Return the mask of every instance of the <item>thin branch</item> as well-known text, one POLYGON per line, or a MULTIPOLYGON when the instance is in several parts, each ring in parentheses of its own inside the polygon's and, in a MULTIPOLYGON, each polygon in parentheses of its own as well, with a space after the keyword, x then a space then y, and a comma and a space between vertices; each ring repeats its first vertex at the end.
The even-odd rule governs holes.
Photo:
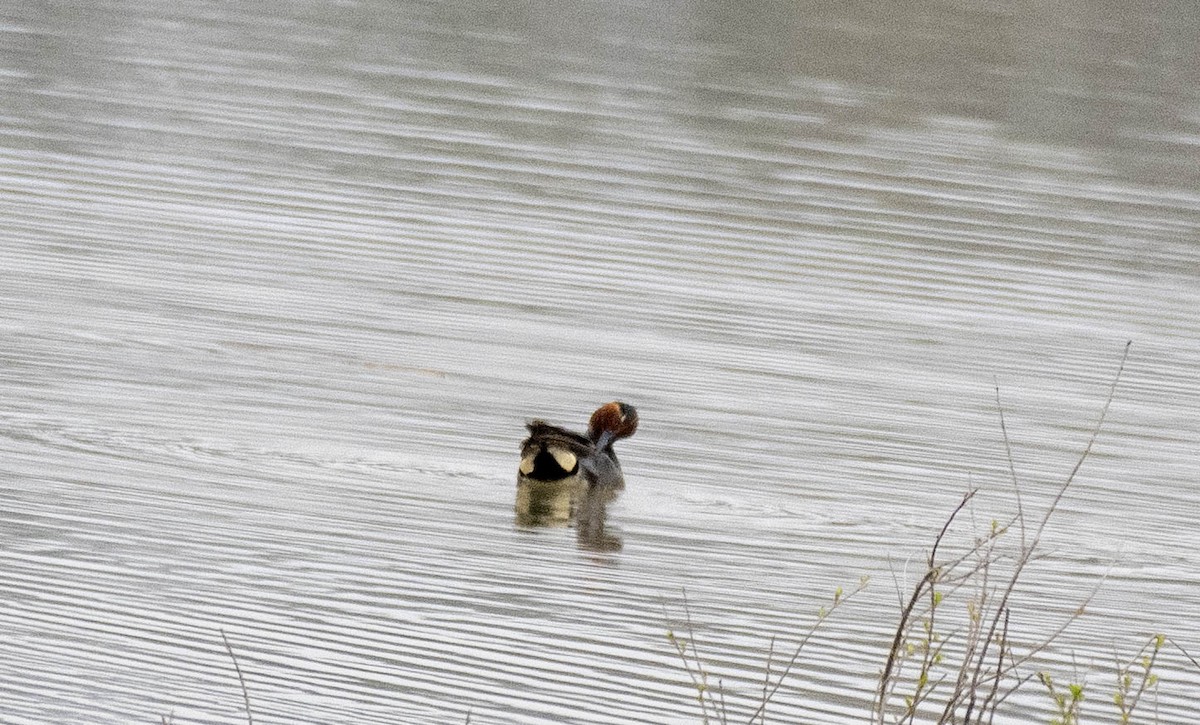
POLYGON ((693 622, 690 612, 690 607, 685 588, 682 592, 683 605, 688 635, 688 639, 691 643, 692 651, 700 681, 699 687, 702 701, 706 698, 717 714, 716 704, 713 700, 708 683, 708 674, 703 665, 703 659, 698 649, 693 622))
POLYGON ((770 639, 767 662, 762 691, 762 699, 760 709, 760 722, 765 725, 766 721, 765 717, 766 713, 766 708, 769 700, 768 691, 771 679, 774 650, 776 638, 773 634, 770 639))
POLYGON ((937 550, 951 525, 958 514, 976 494, 979 489, 973 489, 966 492, 963 497, 947 519, 942 528, 935 539, 928 558, 929 569, 933 569, 935 565, 937 550))
MULTIPOLYGON (((701 706, 702 716, 702 721, 706 724, 710 722, 709 708, 713 709, 714 719, 720 714, 717 710, 717 705, 708 689, 707 680, 707 673, 699 653, 695 646, 695 635, 690 614, 690 610, 685 589, 683 589, 682 594, 686 619, 687 637, 682 640, 674 633, 673 629, 668 629, 668 639, 674 646, 697 693, 697 700, 701 706), (687 650, 687 641, 692 640, 693 655, 690 660, 687 650), (695 666, 693 670, 693 659, 695 666)), ((664 618, 670 627, 670 617, 663 601, 664 618)))
POLYGON ((977 490, 968 490, 948 517, 934 541, 928 560, 928 567, 925 574, 915 587, 909 600, 902 611, 880 681, 875 710, 876 721, 882 724, 884 720, 884 712, 885 702, 896 661, 903 647, 903 639, 914 608, 923 595, 925 587, 936 581, 939 571, 935 566, 937 549, 952 523, 961 511, 974 496, 977 490))
MULTIPOLYGON (((1000 613, 1008 608, 1008 603, 1022 573, 1040 543, 1042 536, 1049 521, 1084 463, 1088 458, 1102 428, 1126 363, 1132 341, 1128 341, 1125 346, 1117 372, 1114 376, 1098 419, 1084 448, 1066 479, 1058 490, 1035 530, 1032 541, 1024 544, 1011 575, 998 603, 996 612, 992 618, 987 637, 983 640, 982 647, 972 686, 972 694, 978 686, 982 672, 981 667, 999 626, 1000 613)), ((975 702, 973 697, 968 703, 963 722, 969 725, 975 702)))
POLYGON ((775 695, 795 665, 804 648, 826 619, 839 607, 866 588, 869 579, 864 576, 860 581, 857 587, 847 594, 844 594, 840 586, 835 593, 834 600, 831 606, 827 608, 822 607, 814 624, 801 639, 796 648, 778 676, 774 684, 769 690, 760 706, 752 713, 748 721, 751 723, 764 712, 767 704, 775 695))
POLYGON ((1167 637, 1167 641, 1175 647, 1194 665, 1198 668, 1200 668, 1200 663, 1185 649, 1179 644, 1169 637, 1167 637))
POLYGON ((1151 674, 1165 637, 1161 635, 1154 635, 1133 657, 1129 666, 1118 668, 1118 675, 1121 681, 1121 699, 1118 703, 1122 716, 1121 723, 1128 723, 1148 686, 1152 685, 1157 678, 1151 674), (1139 686, 1130 699, 1124 696, 1128 686, 1124 684, 1130 676, 1129 672, 1139 661, 1142 665, 1139 686), (1151 650, 1148 658, 1143 655, 1147 649, 1151 650))
POLYGON ((226 648, 233 663, 240 683, 244 700, 248 725, 253 725, 253 720, 250 700, 247 687, 240 666, 225 632, 222 627, 220 632, 226 648))
POLYGON ((1004 410, 1001 400, 999 383, 994 378, 995 386, 995 398, 1006 456, 1010 474, 1016 498, 1017 512, 1017 519, 1020 525, 1021 541, 1022 548, 1025 547, 1026 528, 1020 487, 1018 481, 1018 477, 1016 473, 1011 443, 1006 424, 1004 410))
POLYGON ((1052 515, 1057 509, 1059 503, 1072 483, 1082 466, 1089 456, 1093 446, 1102 428, 1127 360, 1132 341, 1127 341, 1116 373, 1110 385, 1108 393, 1098 419, 1083 450, 1067 478, 1058 491, 1038 527, 1033 546, 1036 547, 1043 531, 1052 515))
MULTIPOLYGON (((900 580, 896 573, 894 564, 889 553, 887 557, 889 572, 891 576, 897 598, 897 606, 901 608, 904 606, 904 600, 900 580)), ((905 571, 907 571, 907 563, 905 566, 905 571)))
POLYGON ((984 701, 981 711, 981 720, 983 713, 989 712, 989 705, 993 706, 990 711, 994 713, 994 704, 1001 679, 1005 675, 1004 658, 1006 652, 1011 652, 1008 635, 1011 610, 1007 608, 1004 612, 1004 622, 998 649, 995 676, 992 686, 984 701))

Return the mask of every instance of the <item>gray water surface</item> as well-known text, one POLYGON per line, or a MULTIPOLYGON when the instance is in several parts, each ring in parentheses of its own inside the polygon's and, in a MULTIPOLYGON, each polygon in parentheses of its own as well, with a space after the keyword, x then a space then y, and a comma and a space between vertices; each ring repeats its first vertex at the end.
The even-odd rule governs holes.
MULTIPOLYGON (((696 640, 739 723, 757 704, 771 637, 787 652, 840 587, 873 582, 826 623, 769 709, 769 722, 864 723, 899 609, 895 581, 914 583, 933 537, 968 487, 982 490, 946 545, 959 548, 1016 509, 994 391, 999 386, 1024 508, 1041 515, 1094 429, 1128 339, 1134 342, 1103 431, 1046 533, 1043 552, 1014 601, 1012 636, 1028 645, 1055 628, 1100 585, 1084 616, 1033 667, 1088 681, 1092 717, 1111 723, 1112 664, 1159 631, 1200 653, 1200 313, 1200 17, 1190 3, 824 5, 391 3, 139 3, 115 1, 13 4, 0 18, 0 676, 0 722, 17 723, 243 723, 242 693, 220 631, 233 645, 261 723, 458 723, 585 723, 699 723, 701 711, 666 631, 682 631, 684 590, 696 640), (638 406, 642 427, 619 447, 628 489, 607 507, 603 541, 564 526, 525 526, 514 513, 517 445, 533 416, 581 430, 595 406, 616 398, 638 406)), ((1170 647, 1159 656, 1159 722, 1194 723, 1200 671, 1170 647)), ((1006 706, 1003 722, 1047 721, 1050 702, 1034 686, 1006 706)))

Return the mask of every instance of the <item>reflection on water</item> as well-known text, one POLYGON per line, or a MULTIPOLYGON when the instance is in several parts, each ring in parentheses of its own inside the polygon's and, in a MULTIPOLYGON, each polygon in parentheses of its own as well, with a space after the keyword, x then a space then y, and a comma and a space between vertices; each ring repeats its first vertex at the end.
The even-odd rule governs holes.
POLYGON ((566 526, 574 520, 578 510, 580 497, 588 492, 588 487, 577 480, 570 479, 563 481, 540 482, 534 481, 518 481, 515 507, 517 524, 523 526, 566 526))
MULTIPOLYGON (((430 723, 532 723, 695 723, 694 698, 663 635, 662 599, 687 586, 695 623, 735 703, 753 702, 771 637, 785 641, 836 588, 920 554, 966 485, 981 485, 981 518, 1002 518, 1013 502, 991 386, 1003 387, 1016 468, 1032 511, 1071 467, 1123 341, 1136 341, 1105 432, 1058 515, 1013 636, 1035 640, 1104 580, 1074 638, 1045 653, 1045 667, 1104 670, 1143 631, 1191 637, 1200 603, 1200 533, 1195 504, 1200 395, 1200 15, 1189 0, 1029 4, 567 3, 153 3, 57 1, 8 4, 0 25, 0 631, 0 691, 8 720, 37 723, 241 721, 243 715, 217 629, 230 633, 261 719, 281 722, 430 723), (566 421, 594 401, 626 396, 655 410, 655 420, 620 457, 629 486, 619 497, 512 487, 513 445, 525 409, 566 421)), ((778 721, 863 722, 896 602, 884 585, 857 598, 773 706, 778 721)), ((1162 722, 1194 722, 1195 668, 1169 652, 1162 657, 1162 722)), ((1044 719, 1040 703, 1013 699, 1005 723, 1044 719)))
POLYGON ((570 480, 550 482, 522 481, 518 483, 515 506, 517 526, 530 528, 571 526, 575 528, 578 544, 583 548, 595 551, 619 551, 622 546, 622 538, 607 527, 608 506, 621 492, 616 489, 589 486, 577 481, 570 480))

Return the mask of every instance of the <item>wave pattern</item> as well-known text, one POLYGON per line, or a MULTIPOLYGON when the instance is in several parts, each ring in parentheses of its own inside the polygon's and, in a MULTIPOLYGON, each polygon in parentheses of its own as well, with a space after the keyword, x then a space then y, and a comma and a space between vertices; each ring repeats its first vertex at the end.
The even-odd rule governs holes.
MULTIPOLYGON (((911 581, 930 540, 967 486, 981 486, 976 527, 1014 511, 993 388, 999 387, 1026 506, 1043 508, 1088 438, 1127 338, 1136 341, 1104 433, 1048 534, 1047 549, 1018 605, 1024 638, 1053 630, 1104 579, 1087 616, 1044 658, 1047 667, 1109 672, 1113 647, 1131 653, 1153 631, 1191 643, 1200 596, 1195 496, 1200 406, 1200 196, 1185 174, 1198 166, 1195 126, 1105 149, 1041 135, 1036 107, 1007 117, 974 88, 886 87, 862 78, 861 57, 835 52, 818 79, 792 68, 793 38, 757 33, 757 18, 739 19, 783 67, 759 68, 749 49, 704 35, 731 20, 702 12, 677 24, 646 24, 651 8, 576 20, 596 36, 534 16, 528 37, 495 17, 406 4, 361 2, 361 16, 299 2, 285 9, 251 3, 217 16, 201 3, 153 10, 114 0, 61 14, 23 9, 0 26, 0 214, 0 398, 0 683, 6 723, 240 722, 242 701, 220 629, 237 652, 257 716, 281 722, 590 723, 697 722, 700 713, 665 632, 681 629, 685 594, 696 641, 738 714, 756 706, 770 638, 780 653, 793 644, 837 588, 871 574, 875 584, 826 626, 769 712, 780 721, 863 722, 897 609, 891 576, 911 581), (582 425, 592 405, 617 396, 639 406, 643 428, 621 450, 630 488, 608 513, 609 551, 579 546, 571 530, 514 526, 515 447, 527 417, 582 425)), ((1178 655, 1163 654, 1159 718, 1190 723, 1199 673, 1178 655)), ((802 30, 844 41, 870 21, 828 17, 802 30)), ((949 74, 975 80, 992 67, 983 49, 949 74)), ((1098 116, 1123 96, 1116 80, 1089 97, 1098 116)), ((1015 723, 1045 708, 1034 696, 1012 704, 1015 723)), ((903 28, 876 27, 898 49, 915 42, 903 28)))

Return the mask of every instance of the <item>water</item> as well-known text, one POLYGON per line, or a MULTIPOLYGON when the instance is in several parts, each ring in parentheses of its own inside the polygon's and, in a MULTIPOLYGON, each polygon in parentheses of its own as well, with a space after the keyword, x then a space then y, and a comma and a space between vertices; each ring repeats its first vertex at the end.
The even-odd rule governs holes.
MULTIPOLYGON (((684 589, 696 639, 740 720, 757 704, 770 637, 790 648, 838 587, 873 582, 826 623, 768 713, 777 722, 864 723, 898 609, 892 577, 914 581, 932 538, 968 486, 982 489, 950 548, 1015 510, 993 390, 999 386, 1026 508, 1040 513, 1088 440, 1128 339, 1135 341, 1102 435, 1045 536, 1045 551, 1014 604, 1013 634, 1030 643, 1063 620, 1104 580, 1087 613, 1036 666, 1088 679, 1092 717, 1109 717, 1113 650, 1130 657, 1153 631, 1200 652, 1200 537, 1195 533, 1200 354, 1200 20, 1187 3, 1011 8, 992 4, 730 9, 720 4, 519 6, 374 2, 148 6, 118 1, 13 5, 0 21, 0 327, 0 720, 13 723, 244 722, 240 685, 219 631, 229 635, 260 722, 451 723, 652 723, 700 721, 693 690, 665 632, 682 631, 684 589), (594 406, 617 397, 638 406, 643 424, 619 449, 629 489, 607 507, 602 540, 563 526, 524 527, 514 513, 516 446, 532 416, 582 429, 594 406)), ((1200 671, 1171 648, 1159 656, 1161 722, 1193 722, 1200 671)), ((1009 706, 1008 722, 1050 717, 1035 686, 1009 706)))

